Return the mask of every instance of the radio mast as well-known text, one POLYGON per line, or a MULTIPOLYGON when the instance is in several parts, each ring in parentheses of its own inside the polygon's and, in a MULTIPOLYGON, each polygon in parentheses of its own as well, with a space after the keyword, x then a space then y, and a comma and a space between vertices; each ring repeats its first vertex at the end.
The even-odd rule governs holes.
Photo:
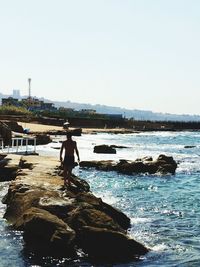
POLYGON ((31 78, 28 78, 28 97, 30 100, 31 96, 31 78))

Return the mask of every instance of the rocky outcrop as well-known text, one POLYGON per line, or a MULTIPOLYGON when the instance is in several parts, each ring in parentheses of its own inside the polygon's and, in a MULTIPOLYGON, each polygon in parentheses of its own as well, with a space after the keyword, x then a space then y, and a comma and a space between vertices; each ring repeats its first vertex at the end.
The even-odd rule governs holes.
POLYGON ((18 133, 23 133, 24 131, 23 127, 20 125, 15 121, 4 121, 4 123, 8 126, 10 130, 18 133))
POLYGON ((116 154, 116 149, 111 146, 105 145, 97 145, 99 146, 94 146, 94 151, 92 152, 96 153, 111 154, 116 154))
POLYGON ((61 255, 71 255, 76 252, 74 252, 74 247, 75 231, 68 226, 65 222, 46 210, 33 207, 26 210, 21 217, 19 217, 13 226, 16 230, 24 231, 23 235, 24 241, 29 250, 33 251, 40 254, 47 255, 49 254, 58 256, 61 255))
POLYGON ((52 137, 51 139, 50 135, 44 134, 37 134, 36 137, 36 144, 39 145, 44 145, 52 142, 52 137))
POLYGON ((11 129, 4 123, 0 121, 0 138, 2 138, 4 143, 4 145, 9 145, 11 143, 12 133, 11 129))
POLYGON ((132 260, 134 254, 136 259, 138 256, 143 255, 149 251, 144 247, 144 246, 132 239, 131 239, 124 234, 118 231, 115 231, 104 228, 99 228, 84 226, 80 236, 80 240, 81 246, 84 252, 90 255, 93 260, 97 261, 101 261, 107 259, 108 262, 124 262, 124 256, 128 260, 132 260))
POLYGON ((61 177, 62 170, 58 164, 57 160, 49 157, 23 156, 19 161, 17 177, 10 184, 7 194, 2 201, 6 204, 6 210, 4 217, 14 228, 23 232, 25 248, 36 253, 43 255, 56 255, 64 257, 77 257, 77 249, 81 249, 88 257, 94 261, 109 263, 130 261, 141 255, 148 253, 148 248, 127 236, 127 230, 130 226, 130 219, 122 212, 106 203, 100 198, 95 197, 90 191, 89 184, 85 181, 75 176, 72 179, 72 185, 67 188, 63 186, 63 181, 61 177))
POLYGON ((8 155, 4 154, 5 155, 0 155, 0 182, 7 181, 9 181, 15 179, 19 170, 20 159, 21 157, 17 155, 12 154, 8 155))
POLYGON ((147 157, 140 159, 136 159, 135 161, 121 160, 119 162, 109 161, 111 160, 106 161, 102 160, 103 161, 83 161, 79 163, 80 167, 88 168, 92 167, 98 169, 96 170, 109 171, 116 171, 120 173, 131 175, 135 173, 137 174, 140 173, 147 173, 151 174, 158 173, 164 174, 169 173, 174 174, 176 170, 177 166, 177 164, 173 158, 169 156, 163 155, 159 155, 159 157, 155 160, 154 161, 151 157, 147 157))

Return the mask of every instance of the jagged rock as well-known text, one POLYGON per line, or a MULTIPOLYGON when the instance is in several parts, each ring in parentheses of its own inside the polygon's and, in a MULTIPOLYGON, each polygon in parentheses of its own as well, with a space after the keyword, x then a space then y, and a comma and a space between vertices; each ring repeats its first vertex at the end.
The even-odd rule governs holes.
POLYGON ((173 158, 165 155, 159 155, 158 159, 153 161, 151 157, 143 157, 145 158, 134 160, 136 161, 121 160, 117 163, 113 161, 83 161, 79 163, 80 167, 89 168, 93 167, 99 170, 110 171, 116 171, 124 174, 131 175, 135 173, 147 173, 151 174, 158 173, 167 174, 165 173, 170 173, 174 174, 177 167, 177 164, 173 158))
POLYGON ((99 146, 94 146, 94 153, 98 153, 111 154, 116 154, 116 149, 110 146, 106 145, 97 145, 99 146))
POLYGON ((122 229, 127 230, 130 226, 130 220, 124 213, 108 204, 102 201, 102 199, 100 198, 95 197, 94 195, 89 192, 90 193, 79 193, 76 197, 77 202, 80 203, 87 203, 94 208, 103 212, 112 218, 122 229))
POLYGON ((71 182, 76 186, 77 190, 77 192, 88 192, 90 191, 90 187, 89 185, 85 180, 81 179, 78 177, 72 174, 71 178, 71 182))
POLYGON ((101 161, 81 161, 79 164, 80 167, 87 168, 96 168, 98 170, 108 171, 113 170, 113 167, 116 163, 114 161, 110 160, 103 160, 101 161))
POLYGON ((69 213, 69 217, 67 221, 67 222, 72 228, 76 230, 76 232, 80 232, 84 226, 90 226, 100 228, 105 228, 111 230, 123 232, 122 228, 109 216, 107 215, 103 212, 92 207, 88 205, 83 206, 76 209, 69 213))
POLYGON ((56 216, 45 210, 32 207, 24 212, 23 214, 16 222, 13 226, 18 230, 23 230, 24 232, 23 237, 26 244, 26 248, 30 249, 35 252, 47 254, 51 253, 51 255, 71 255, 74 251, 74 240, 76 235, 74 231, 63 221, 56 216))
POLYGON ((55 198, 59 197, 59 193, 55 191, 51 191, 38 188, 34 187, 35 186, 27 187, 25 184, 25 190, 23 190, 24 185, 19 183, 16 187, 14 183, 10 185, 7 195, 6 199, 4 199, 4 203, 8 204, 7 205, 6 211, 4 215, 4 219, 5 218, 11 223, 15 223, 16 220, 27 210, 32 207, 40 207, 39 203, 41 198, 47 197, 48 198, 55 198))
POLYGON ((148 249, 136 241, 119 232, 106 229, 84 226, 81 231, 79 239, 80 239, 80 245, 84 252, 88 254, 91 259, 98 262, 114 263, 119 262, 124 262, 132 260, 148 252, 148 249))

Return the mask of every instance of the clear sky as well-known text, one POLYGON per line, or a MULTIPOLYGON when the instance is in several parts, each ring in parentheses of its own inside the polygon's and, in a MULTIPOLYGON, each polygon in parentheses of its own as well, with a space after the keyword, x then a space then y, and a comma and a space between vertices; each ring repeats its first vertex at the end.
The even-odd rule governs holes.
POLYGON ((100 104, 136 109, 152 110, 158 112, 200 114, 200 0, 195 0, 0 0, 0 93, 11 94, 13 89, 20 89, 22 95, 28 94, 28 78, 32 78, 32 96, 43 97, 53 100, 70 101, 83 103, 100 104))

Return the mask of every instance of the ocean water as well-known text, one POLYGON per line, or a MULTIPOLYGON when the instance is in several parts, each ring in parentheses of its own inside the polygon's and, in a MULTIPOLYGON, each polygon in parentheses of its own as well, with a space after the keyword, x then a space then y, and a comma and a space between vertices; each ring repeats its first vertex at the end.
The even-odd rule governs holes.
MULTIPOLYGON (((125 267, 132 266, 138 267, 149 266, 200 266, 200 244, 199 240, 200 232, 200 132, 145 132, 134 134, 109 134, 105 133, 89 134, 74 138, 77 142, 80 154, 81 160, 92 160, 111 159, 116 160, 123 159, 134 160, 140 157, 151 156, 155 159, 161 154, 172 156, 178 163, 178 167, 175 175, 124 175, 113 172, 106 172, 98 171, 93 169, 87 170, 76 167, 73 172, 80 177, 88 181, 94 194, 110 204, 120 209, 131 218, 131 227, 128 232, 130 236, 147 246, 151 251, 138 261, 124 264, 107 265, 111 266, 125 267), (117 155, 93 154, 93 147, 100 144, 117 145, 122 145, 127 148, 117 148, 117 155)), ((26 253, 23 249, 23 241, 21 233, 13 230, 9 227, 3 217, 5 206, 0 203, 0 267, 11 266, 97 266, 89 262, 81 254, 79 259, 67 259, 39 258, 34 255, 26 253)), ((59 156, 59 142, 63 137, 55 136, 53 143, 43 146, 38 146, 37 149, 40 155, 49 155, 57 157, 59 156)), ((8 187, 8 183, 0 183, 0 198, 4 196, 8 187)))

